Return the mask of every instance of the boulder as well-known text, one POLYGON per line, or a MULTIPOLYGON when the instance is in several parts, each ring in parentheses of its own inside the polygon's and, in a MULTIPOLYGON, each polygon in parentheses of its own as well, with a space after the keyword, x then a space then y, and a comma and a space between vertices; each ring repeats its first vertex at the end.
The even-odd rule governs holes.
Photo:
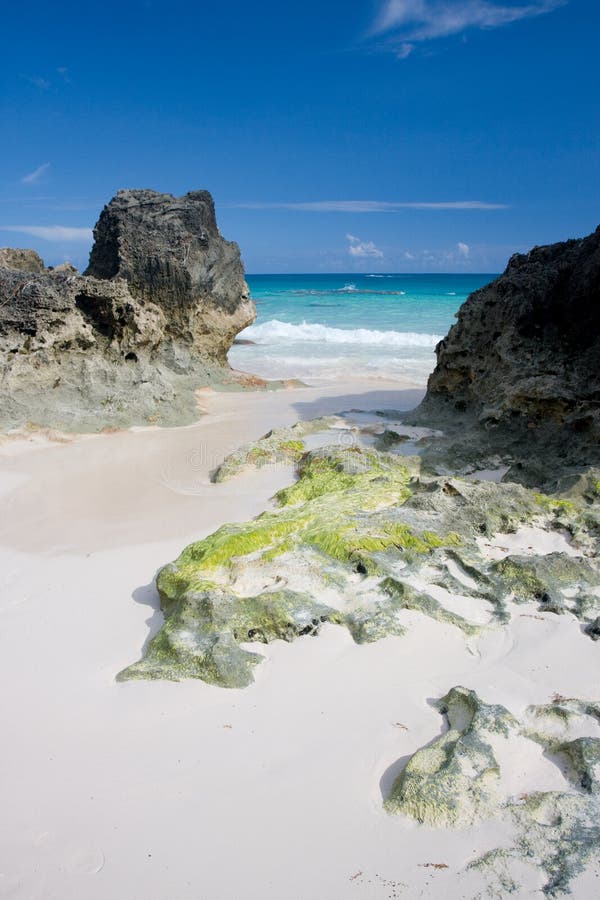
POLYGON ((237 244, 226 241, 218 231, 212 197, 205 191, 192 192, 180 198, 147 190, 119 192, 104 209, 94 230, 95 241, 85 275, 80 275, 70 264, 47 270, 34 251, 2 251, 0 258, 0 429, 32 423, 72 430, 97 430, 103 427, 155 423, 170 425, 192 421, 197 416, 194 392, 200 386, 226 380, 230 372, 226 355, 237 333, 255 320, 255 309, 250 297, 237 244))
POLYGON ((221 238, 217 225, 213 199, 207 191, 191 192, 180 198, 147 190, 125 190, 119 192, 102 211, 94 231, 95 240, 85 275, 104 280, 121 278, 126 281, 132 296, 141 303, 152 303, 163 311, 172 332, 177 332, 192 349, 226 364, 226 355, 237 333, 255 318, 238 246, 221 238))
POLYGON ((436 348, 437 365, 429 380, 425 400, 410 420, 434 424, 458 436, 455 445, 470 446, 478 453, 485 446, 495 451, 506 449, 522 466, 531 468, 536 456, 545 465, 595 464, 600 457, 600 227, 588 237, 533 249, 529 254, 512 256, 505 273, 487 286, 471 294, 458 313, 458 321, 436 348))

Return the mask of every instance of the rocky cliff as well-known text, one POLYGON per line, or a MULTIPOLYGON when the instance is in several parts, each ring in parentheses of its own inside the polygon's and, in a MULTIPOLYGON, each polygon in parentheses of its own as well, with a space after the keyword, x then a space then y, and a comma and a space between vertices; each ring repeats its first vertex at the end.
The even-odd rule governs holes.
POLYGON ((505 273, 489 285, 471 295, 459 310, 457 322, 436 349, 437 366, 429 379, 426 399, 411 419, 441 426, 453 437, 454 447, 467 455, 468 448, 511 454, 521 468, 532 469, 540 462, 563 464, 596 464, 600 458, 600 229, 586 238, 533 249, 529 254, 512 256, 505 273))
POLYGON ((14 427, 29 422, 63 428, 95 430, 107 425, 179 424, 195 417, 194 389, 204 384, 223 380, 228 371, 227 354, 235 335, 254 320, 255 312, 244 277, 238 246, 219 235, 211 194, 200 190, 178 198, 148 190, 120 191, 103 210, 94 231, 95 240, 86 274, 80 275, 69 265, 47 270, 33 251, 0 250, 0 428, 14 427))

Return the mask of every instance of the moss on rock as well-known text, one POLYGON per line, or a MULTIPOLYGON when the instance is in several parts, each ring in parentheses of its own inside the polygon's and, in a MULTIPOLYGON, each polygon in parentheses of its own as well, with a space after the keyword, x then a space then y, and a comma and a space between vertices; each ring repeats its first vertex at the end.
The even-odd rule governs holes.
POLYGON ((483 703, 475 691, 456 686, 435 705, 447 716, 449 730, 413 754, 394 784, 385 805, 388 812, 408 816, 434 827, 464 827, 485 819, 503 817, 514 829, 512 843, 487 853, 472 862, 468 868, 476 868, 491 881, 490 890, 497 890, 498 884, 510 892, 518 892, 520 887, 511 870, 511 861, 535 865, 545 876, 544 894, 554 897, 570 892, 569 883, 594 858, 600 858, 600 738, 589 737, 561 740, 573 727, 583 729, 599 718, 598 704, 560 698, 553 704, 528 709, 527 716, 535 721, 535 731, 527 720, 520 721, 502 706, 483 703), (572 788, 562 791, 533 791, 513 796, 503 787, 501 766, 498 761, 500 741, 512 742, 517 739, 531 739, 541 744, 554 760, 564 759, 572 788))
POLYGON ((259 468, 263 465, 281 463, 296 463, 302 456, 306 449, 302 438, 343 425, 344 420, 336 416, 325 416, 317 419, 299 422, 292 426, 272 430, 258 440, 244 445, 228 455, 213 473, 212 480, 216 483, 228 480, 251 468, 259 468))
MULTIPOLYGON (((219 478, 228 477, 274 453, 283 453, 297 461, 297 481, 277 494, 278 509, 263 513, 250 522, 225 525, 204 539, 186 547, 177 560, 160 570, 157 585, 166 622, 162 631, 151 644, 146 659, 127 670, 127 677, 197 677, 218 684, 249 684, 258 657, 239 646, 250 629, 259 641, 309 633, 296 623, 312 621, 320 596, 332 597, 336 610, 323 613, 329 622, 346 626, 357 642, 402 634, 401 611, 410 609, 473 637, 483 629, 507 622, 509 603, 536 600, 547 611, 574 613, 593 633, 600 583, 594 558, 574 559, 560 553, 541 557, 510 556, 496 563, 485 557, 478 542, 481 536, 516 530, 524 523, 556 527, 556 502, 547 503, 520 485, 477 482, 424 472, 419 458, 399 456, 356 445, 346 448, 338 444, 303 453, 301 436, 339 426, 341 420, 330 417, 275 431, 227 458, 219 478), (452 594, 466 594, 473 603, 475 622, 455 613, 439 587, 452 594), (285 613, 279 621, 282 600, 277 591, 287 589, 285 613), (231 657, 231 674, 227 674, 227 656, 231 657), (293 599, 297 615, 288 608, 293 599)), ((586 527, 577 499, 573 499, 572 521, 578 521, 582 540, 596 540, 586 527)))
POLYGON ((239 598, 225 590, 213 589, 186 592, 170 610, 164 626, 150 643, 144 659, 120 673, 120 680, 136 678, 169 678, 175 680, 185 677, 199 678, 209 683, 227 687, 245 687, 253 681, 252 669, 262 658, 259 654, 243 649, 240 644, 246 642, 268 643, 276 639, 290 641, 301 635, 316 635, 324 622, 339 622, 339 616, 335 611, 307 596, 284 590, 264 593, 254 597, 239 598))
POLYGON ((456 686, 438 702, 438 708, 447 718, 449 730, 413 755, 394 784, 390 795, 385 802, 386 811, 407 815, 425 824, 436 826, 466 827, 490 814, 496 803, 499 766, 488 738, 492 734, 507 738, 514 719, 504 707, 484 705, 473 691, 456 686))

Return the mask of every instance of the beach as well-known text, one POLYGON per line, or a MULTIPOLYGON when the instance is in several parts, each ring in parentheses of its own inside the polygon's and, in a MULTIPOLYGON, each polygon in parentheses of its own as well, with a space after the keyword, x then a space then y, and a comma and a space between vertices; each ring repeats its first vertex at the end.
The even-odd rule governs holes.
POLYGON ((600 4, 553 0, 376 0, 372 3, 157 3, 52 4, 33 1, 5 7, 0 104, 6 134, 0 192, 0 900, 580 900, 600 898, 600 224, 597 51, 600 4))
MULTIPOLYGON (((468 639, 457 628, 407 610, 408 633, 359 646, 346 630, 326 623, 318 636, 257 646, 266 660, 255 669, 255 683, 242 690, 221 688, 198 680, 116 682, 116 674, 136 660, 163 621, 153 580, 157 569, 225 522, 243 521, 270 507, 272 494, 295 479, 291 465, 264 466, 222 484, 211 484, 210 473, 228 452, 276 427, 348 409, 412 409, 423 391, 397 382, 365 381, 268 392, 198 392, 202 414, 196 425, 175 429, 147 428, 51 441, 33 434, 1 443, 3 519, 0 529, 2 629, 2 818, 0 895, 34 900, 119 897, 170 898, 307 898, 478 897, 486 886, 479 871, 465 869, 471 860, 510 841, 507 822, 496 818, 461 830, 436 829, 385 812, 382 803, 408 756, 440 735, 445 725, 431 702, 459 684, 520 716, 529 704, 549 703, 553 696, 594 697, 600 690, 594 642, 582 639, 579 621, 569 615, 540 614, 537 604, 521 604, 507 625, 468 639)), ((504 749, 503 772, 511 790, 565 790, 566 776, 536 745, 504 749)), ((490 540, 489 553, 502 556, 512 547, 544 553, 569 547, 566 539, 527 531, 490 540)), ((598 877, 592 866, 572 881, 574 896, 592 896, 598 877)), ((542 896, 539 870, 522 865, 522 896, 542 896)))

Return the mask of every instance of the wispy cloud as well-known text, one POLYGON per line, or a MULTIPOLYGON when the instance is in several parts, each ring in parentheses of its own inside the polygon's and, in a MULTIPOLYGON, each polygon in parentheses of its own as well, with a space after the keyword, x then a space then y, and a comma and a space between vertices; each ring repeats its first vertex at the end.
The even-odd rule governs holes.
POLYGON ((437 210, 500 210, 509 208, 507 204, 492 203, 476 200, 442 201, 406 201, 398 202, 367 200, 325 200, 310 202, 243 202, 230 204, 230 207, 253 210, 263 210, 280 209, 317 212, 368 213, 391 212, 404 209, 437 210))
POLYGON ((25 234, 51 242, 90 242, 94 236, 91 228, 72 227, 56 225, 47 226, 25 225, 5 225, 0 227, 0 231, 4 231, 25 234))
POLYGON ((487 30, 505 26, 524 19, 541 16, 565 5, 570 0, 541 0, 519 5, 512 5, 482 0, 399 0, 385 0, 371 30, 371 37, 389 36, 388 45, 400 59, 410 55, 416 44, 461 33, 472 28, 487 30))
POLYGON ((426 248, 413 248, 402 250, 396 253, 390 251, 387 255, 388 263, 392 265, 396 263, 400 266, 404 263, 409 265, 412 270, 421 271, 465 271, 469 266, 482 264, 485 255, 481 251, 481 244, 474 247, 462 241, 448 247, 426 248))
POLYGON ((363 241, 358 237, 347 233, 346 237, 349 243, 348 250, 349 254, 356 258, 383 258, 384 254, 379 248, 377 248, 373 241, 363 241))
POLYGON ((40 179, 50 167, 50 163, 47 162, 39 166, 34 170, 21 178, 21 182, 26 185, 36 184, 40 179))
POLYGON ((24 75, 23 78, 38 89, 46 91, 51 87, 51 82, 47 79, 40 76, 30 76, 24 75))

